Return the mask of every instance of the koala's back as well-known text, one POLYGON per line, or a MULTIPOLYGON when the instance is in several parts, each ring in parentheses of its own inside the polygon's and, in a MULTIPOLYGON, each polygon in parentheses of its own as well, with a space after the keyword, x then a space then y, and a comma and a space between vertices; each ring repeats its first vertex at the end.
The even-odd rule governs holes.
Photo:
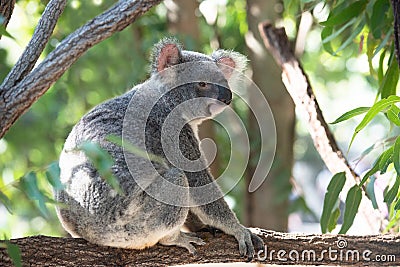
POLYGON ((136 186, 129 177, 129 171, 124 160, 124 155, 121 147, 106 140, 107 136, 112 135, 121 136, 123 120, 126 109, 135 91, 133 90, 125 94, 107 101, 95 107, 89 112, 75 125, 67 139, 59 161, 61 171, 60 176, 61 181, 65 186, 65 191, 56 192, 56 200, 67 204, 70 208, 59 211, 62 218, 65 218, 64 222, 72 222, 79 221, 80 225, 70 225, 71 232, 75 232, 76 236, 80 236, 83 228, 85 228, 85 222, 91 224, 97 220, 101 226, 105 222, 113 223, 119 215, 126 209, 129 204, 108 185, 100 176, 90 161, 83 152, 77 149, 82 143, 87 141, 97 143, 111 155, 115 162, 112 168, 112 172, 117 177, 123 188, 135 188, 136 186), (119 202, 118 206, 111 205, 119 202))

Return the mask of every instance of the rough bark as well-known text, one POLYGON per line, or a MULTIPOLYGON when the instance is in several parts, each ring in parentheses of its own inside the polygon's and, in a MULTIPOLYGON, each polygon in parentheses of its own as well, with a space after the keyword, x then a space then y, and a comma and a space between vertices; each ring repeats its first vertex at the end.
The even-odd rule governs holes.
MULTIPOLYGON (((295 118, 294 105, 292 99, 286 91, 280 77, 280 69, 275 65, 274 61, 262 44, 262 40, 258 32, 258 23, 266 17, 273 21, 278 20, 280 15, 274 10, 279 1, 251 0, 247 0, 247 18, 249 27, 249 31, 246 35, 246 41, 251 67, 253 71, 252 81, 257 85, 263 93, 269 104, 274 117, 277 139, 275 156, 273 164, 266 180, 255 192, 251 193, 247 192, 246 201, 246 224, 273 230, 286 232, 288 227, 288 219, 289 209, 288 201, 290 189, 290 180, 293 163, 293 151, 295 118), (273 209, 275 216, 268 216, 273 209)), ((260 138, 258 135, 259 127, 257 122, 254 117, 250 113, 249 122, 249 133, 252 141, 251 150, 251 159, 257 159, 260 152, 260 138)), ((247 171, 246 180, 249 184, 254 172, 254 166, 250 163, 247 171)), ((250 89, 249 94, 250 103, 255 106, 259 101, 250 89)), ((269 140, 261 140, 266 144, 269 140)), ((271 137, 267 136, 264 138, 268 139, 271 137)), ((254 160, 250 162, 257 162, 254 160)))
MULTIPOLYGON (((324 118, 321 110, 314 94, 307 76, 303 70, 300 63, 296 58, 290 46, 284 28, 276 28, 266 22, 259 25, 259 29, 264 41, 264 44, 273 56, 276 62, 282 69, 282 79, 288 91, 296 104, 305 110, 308 115, 308 119, 309 131, 318 152, 329 170, 333 173, 345 171, 348 177, 345 189, 346 191, 356 183, 360 182, 360 178, 347 161, 337 144, 324 118)), ((379 213, 374 209, 364 195, 363 200, 360 206, 359 212, 360 212, 368 224, 372 233, 379 233, 380 219, 379 213)))
POLYGON ((33 69, 38 59, 45 47, 48 42, 57 23, 58 19, 62 13, 66 5, 67 0, 51 0, 47 5, 36 27, 32 37, 19 59, 5 79, 0 87, 0 92, 5 91, 11 89, 15 85, 33 69))
MULTIPOLYGON (((132 250, 115 248, 93 245, 82 239, 46 237, 48 236, 36 236, 11 240, 10 242, 19 246, 24 266, 152 266, 167 266, 200 263, 243 262, 239 255, 236 241, 233 237, 223 234, 218 234, 214 237, 208 233, 198 233, 207 243, 203 246, 198 246, 196 255, 190 255, 185 249, 176 247, 166 247, 159 245, 143 250, 132 250)), ((261 251, 259 260, 256 256, 253 261, 267 264, 328 265, 357 266, 377 264, 378 259, 381 266, 400 265, 400 236, 392 235, 358 236, 328 235, 307 235, 280 233, 258 229, 258 234, 264 239, 266 246, 265 253, 261 251)), ((12 266, 11 261, 5 249, 0 248, 0 266, 12 266)))
MULTIPOLYGON (((13 12, 16 0, 6 0, 4 1, 0 1, 0 17, 2 17, 3 21, 1 24, 4 28, 4 30, 7 26, 13 12)), ((0 40, 2 36, 2 35, 0 32, 0 40)))
POLYGON ((91 47, 109 37, 114 33, 122 30, 151 8, 161 2, 161 0, 127 0, 118 2, 108 10, 91 20, 64 39, 46 58, 42 63, 37 66, 34 70, 21 79, 21 81, 14 86, 0 89, 0 137, 1 139, 14 122, 42 95, 46 92, 55 81, 85 52, 91 47))

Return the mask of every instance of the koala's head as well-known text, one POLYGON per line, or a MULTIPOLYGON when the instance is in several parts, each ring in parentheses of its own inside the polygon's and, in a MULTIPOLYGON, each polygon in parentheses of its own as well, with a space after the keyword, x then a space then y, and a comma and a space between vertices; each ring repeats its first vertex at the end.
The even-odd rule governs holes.
POLYGON ((162 40, 154 46, 152 56, 151 75, 158 78, 161 83, 170 89, 165 99, 173 103, 167 103, 173 108, 183 103, 188 101, 187 108, 182 109, 182 115, 190 120, 196 118, 209 118, 221 112, 232 100, 232 94, 229 84, 233 85, 237 80, 246 67, 247 61, 246 57, 234 51, 218 50, 212 53, 210 56, 195 52, 183 50, 182 46, 174 39, 168 38, 162 40))

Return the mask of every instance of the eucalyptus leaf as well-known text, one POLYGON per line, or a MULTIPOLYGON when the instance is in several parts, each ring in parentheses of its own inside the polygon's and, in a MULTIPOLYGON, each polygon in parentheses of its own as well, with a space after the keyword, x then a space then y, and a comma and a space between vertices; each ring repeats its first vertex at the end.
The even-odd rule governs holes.
POLYGON ((350 149, 352 142, 353 144, 354 139, 359 132, 368 125, 373 118, 380 112, 387 108, 393 104, 400 102, 400 97, 392 95, 387 98, 383 99, 382 99, 375 103, 368 111, 361 122, 359 123, 354 132, 349 145, 349 149, 350 149))
POLYGON ((372 14, 370 20, 369 27, 370 25, 370 31, 375 39, 379 39, 381 38, 382 30, 384 23, 385 15, 388 10, 390 6, 389 1, 385 0, 376 0, 373 6, 372 14))
POLYGON ((393 185, 384 195, 384 202, 385 202, 389 205, 393 202, 398 192, 400 184, 400 179, 397 175, 395 181, 393 185))
POLYGON ((367 193, 370 200, 374 209, 378 209, 378 205, 376 200, 375 189, 375 184, 376 178, 375 176, 371 176, 371 178, 369 182, 367 183, 366 188, 366 193, 367 193))
POLYGON ((346 197, 345 205, 345 209, 342 226, 339 232, 339 234, 344 234, 349 230, 353 223, 359 207, 362 197, 362 192, 359 186, 357 185, 356 185, 349 189, 347 196, 346 197))
POLYGON ((337 124, 337 123, 345 121, 349 119, 367 112, 370 108, 371 107, 359 107, 345 113, 338 118, 333 122, 330 123, 333 124, 337 124))
POLYGON ((1 191, 0 192, 0 201, 8 211, 11 215, 13 213, 12 210, 12 204, 9 198, 1 191))
POLYGON ((399 175, 400 177, 400 137, 399 135, 396 139, 395 143, 393 147, 393 160, 394 166, 398 177, 399 175))
POLYGON ((5 245, 6 243, 7 252, 12 261, 14 266, 17 267, 22 267, 22 261, 21 252, 19 246, 15 244, 12 244, 10 241, 6 240, 5 245))
POLYGON ((347 38, 340 46, 335 52, 334 52, 336 56, 336 54, 344 49, 352 43, 353 43, 358 34, 361 32, 365 25, 365 21, 363 18, 359 23, 353 30, 352 32, 347 38))
POLYGON ((14 40, 16 40, 15 37, 14 37, 5 29, 4 25, 0 25, 0 35, 8 37, 14 40))
POLYGON ((111 169, 114 163, 114 161, 110 154, 96 143, 87 141, 81 144, 78 149, 82 150, 92 163, 98 172, 101 178, 103 178, 119 195, 125 195, 121 188, 118 180, 113 174, 111 169))
POLYGON ((393 104, 387 112, 387 116, 389 120, 397 126, 400 126, 400 117, 399 119, 400 112, 400 108, 393 104))
POLYGON ((399 80, 399 69, 397 61, 393 56, 391 60, 391 61, 379 89, 379 92, 381 92, 381 98, 386 98, 392 95, 396 95, 396 90, 397 84, 399 80))
POLYGON ((381 154, 379 164, 379 168, 380 174, 382 174, 386 173, 387 169, 389 164, 393 162, 392 155, 393 157, 393 146, 392 146, 389 148, 381 154))
POLYGON ((336 227, 337 226, 337 222, 340 216, 340 209, 338 206, 332 213, 329 219, 328 225, 327 228, 328 232, 332 232, 336 227))
POLYGON ((52 162, 48 167, 46 171, 46 178, 51 185, 52 185, 55 190, 60 190, 64 188, 60 180, 60 169, 58 163, 59 162, 52 162))
POLYGON ((320 224, 322 233, 326 233, 328 229, 329 223, 329 222, 334 214, 333 213, 335 207, 337 207, 339 199, 339 195, 342 190, 345 183, 346 177, 344 172, 340 172, 340 173, 335 174, 332 178, 327 188, 327 191, 325 195, 323 209, 320 221, 320 224))
POLYGON ((360 0, 362 1, 357 1, 351 4, 346 8, 337 12, 334 8, 331 12, 331 14, 335 14, 333 16, 329 16, 327 20, 324 22, 319 23, 324 26, 333 26, 342 24, 356 17, 365 9, 367 2, 366 0, 360 0))
POLYGON ((47 218, 49 214, 49 212, 45 204, 49 199, 45 194, 45 193, 40 190, 37 181, 37 176, 35 172, 31 171, 20 179, 18 184, 17 186, 21 191, 25 193, 28 198, 33 201, 43 217, 47 218))
POLYGON ((390 28, 388 32, 386 34, 385 38, 381 41, 379 45, 375 50, 372 57, 376 57, 374 56, 377 55, 382 48, 385 47, 385 46, 388 42, 390 38, 391 37, 393 32, 393 28, 390 28))

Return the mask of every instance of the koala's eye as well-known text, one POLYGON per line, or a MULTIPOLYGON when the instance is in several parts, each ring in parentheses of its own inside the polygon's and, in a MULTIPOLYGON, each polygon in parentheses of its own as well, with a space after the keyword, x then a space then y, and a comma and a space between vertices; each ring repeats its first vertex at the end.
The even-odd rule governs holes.
POLYGON ((199 82, 198 84, 200 88, 201 86, 201 89, 206 89, 207 87, 207 83, 205 82, 199 82))

